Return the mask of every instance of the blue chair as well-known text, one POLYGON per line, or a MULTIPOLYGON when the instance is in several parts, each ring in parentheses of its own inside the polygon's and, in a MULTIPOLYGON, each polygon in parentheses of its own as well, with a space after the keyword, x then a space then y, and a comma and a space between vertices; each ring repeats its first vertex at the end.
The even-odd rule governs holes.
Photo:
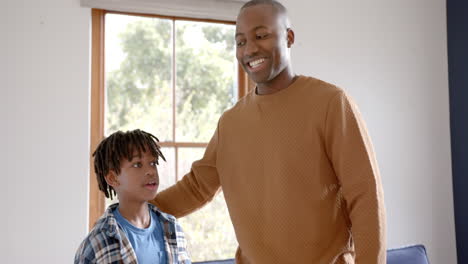
POLYGON ((422 245, 411 245, 413 246, 408 246, 400 248, 393 249, 387 250, 387 264, 429 264, 427 256, 425 247, 422 245))
MULTIPOLYGON (((425 247, 422 245, 411 245, 413 246, 408 246, 400 248, 392 249, 387 250, 387 264, 429 264, 427 256, 425 247)), ((228 259, 226 260, 219 260, 199 262, 195 262, 192 264, 235 264, 235 259, 228 259)))

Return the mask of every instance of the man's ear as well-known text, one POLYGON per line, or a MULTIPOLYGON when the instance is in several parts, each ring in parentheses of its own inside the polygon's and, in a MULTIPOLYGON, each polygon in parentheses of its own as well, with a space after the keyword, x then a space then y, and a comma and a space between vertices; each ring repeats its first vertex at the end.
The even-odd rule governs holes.
POLYGON ((108 185, 112 186, 113 187, 119 186, 120 183, 119 183, 117 175, 114 170, 109 170, 109 171, 106 176, 105 174, 105 179, 108 185))
POLYGON ((294 43, 295 39, 294 31, 290 28, 288 28, 287 31, 287 45, 289 49, 294 43))

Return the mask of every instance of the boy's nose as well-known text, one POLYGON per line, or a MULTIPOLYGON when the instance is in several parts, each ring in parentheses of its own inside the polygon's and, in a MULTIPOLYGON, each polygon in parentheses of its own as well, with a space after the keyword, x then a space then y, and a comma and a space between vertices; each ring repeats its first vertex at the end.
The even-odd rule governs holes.
POLYGON ((154 175, 156 170, 154 168, 150 168, 146 171, 146 175, 154 175))

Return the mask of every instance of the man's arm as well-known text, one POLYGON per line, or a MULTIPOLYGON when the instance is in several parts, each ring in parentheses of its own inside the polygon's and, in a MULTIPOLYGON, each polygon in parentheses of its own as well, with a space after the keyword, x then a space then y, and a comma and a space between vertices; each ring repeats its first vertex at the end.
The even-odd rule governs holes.
POLYGON ((367 133, 367 129, 354 102, 341 91, 329 102, 325 127, 326 149, 341 186, 343 195, 352 226, 351 230, 354 242, 356 254, 356 263, 363 264, 384 264, 386 260, 386 221, 382 186, 378 166, 370 139, 367 133))
POLYGON ((205 151, 203 158, 193 163, 190 172, 174 185, 158 194, 155 199, 149 202, 153 204, 165 212, 173 215, 176 217, 182 217, 200 208, 213 199, 220 189, 220 183, 216 166, 216 162, 218 137, 218 130, 217 128, 205 151))

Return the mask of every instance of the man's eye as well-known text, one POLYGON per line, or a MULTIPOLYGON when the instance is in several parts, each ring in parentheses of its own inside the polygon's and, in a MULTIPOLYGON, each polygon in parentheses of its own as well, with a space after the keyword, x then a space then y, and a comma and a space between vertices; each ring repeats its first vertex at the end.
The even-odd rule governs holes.
POLYGON ((255 38, 259 39, 263 39, 267 37, 269 35, 267 34, 260 34, 255 36, 257 37, 255 38))
POLYGON ((154 161, 149 164, 153 167, 156 167, 157 165, 157 161, 154 161))
POLYGON ((132 167, 137 168, 141 168, 142 166, 143 165, 139 162, 135 163, 134 164, 133 162, 132 167))
POLYGON ((238 41, 237 43, 237 47, 241 47, 241 46, 245 45, 245 41, 238 41))

